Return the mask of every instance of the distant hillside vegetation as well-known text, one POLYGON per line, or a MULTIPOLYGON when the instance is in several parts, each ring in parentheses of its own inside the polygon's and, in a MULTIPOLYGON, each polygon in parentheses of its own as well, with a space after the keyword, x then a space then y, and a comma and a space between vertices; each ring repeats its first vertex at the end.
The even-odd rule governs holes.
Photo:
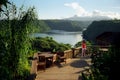
POLYGON ((86 22, 78 21, 64 20, 44 20, 45 23, 53 30, 53 29, 58 30, 72 31, 81 31, 85 28, 88 27, 89 24, 86 22))
POLYGON ((105 32, 120 32, 120 20, 109 20, 107 21, 95 21, 90 25, 88 27, 83 33, 83 37, 88 40, 91 41, 93 41, 94 42, 96 37, 102 33, 105 32))
POLYGON ((40 20, 35 20, 32 26, 34 26, 34 30, 36 30, 33 32, 45 32, 51 30, 51 29, 44 21, 40 20))

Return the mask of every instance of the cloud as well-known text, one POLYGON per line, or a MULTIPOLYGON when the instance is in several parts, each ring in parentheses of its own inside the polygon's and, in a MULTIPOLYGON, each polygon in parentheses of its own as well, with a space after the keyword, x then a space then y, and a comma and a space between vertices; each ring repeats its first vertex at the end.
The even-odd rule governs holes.
MULTIPOLYGON (((99 16, 104 17, 108 17, 112 19, 117 18, 115 19, 120 19, 120 13, 114 12, 106 12, 98 10, 95 10, 91 12, 89 12, 83 8, 83 7, 78 4, 80 3, 74 2, 70 3, 65 3, 64 6, 70 7, 75 10, 75 13, 77 14, 74 14, 80 17, 85 17, 83 16, 87 17, 85 16, 90 17, 94 17, 98 16, 101 17, 99 16)), ((119 8, 118 6, 117 8, 119 8)))
POLYGON ((76 15, 79 16, 86 16, 87 14, 86 10, 79 5, 79 3, 75 2, 71 3, 68 3, 64 4, 65 6, 73 8, 76 12, 76 15))
POLYGON ((117 18, 115 19, 120 19, 120 13, 114 12, 106 12, 98 10, 94 10, 92 13, 93 18, 95 16, 108 17, 112 19, 117 18))
POLYGON ((111 7, 115 9, 120 9, 120 6, 116 6, 118 7, 111 7))

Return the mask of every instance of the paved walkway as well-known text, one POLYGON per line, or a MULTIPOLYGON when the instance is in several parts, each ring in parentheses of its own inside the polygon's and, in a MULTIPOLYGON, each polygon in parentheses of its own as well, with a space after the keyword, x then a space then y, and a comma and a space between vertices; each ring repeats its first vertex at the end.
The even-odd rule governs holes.
POLYGON ((80 76, 82 72, 86 70, 86 68, 89 68, 91 64, 91 59, 89 58, 75 58, 71 59, 67 59, 67 63, 65 64, 66 63, 61 63, 61 65, 56 65, 52 67, 48 68, 47 68, 45 72, 43 71, 38 71, 37 75, 35 80, 80 80, 79 77, 80 76))

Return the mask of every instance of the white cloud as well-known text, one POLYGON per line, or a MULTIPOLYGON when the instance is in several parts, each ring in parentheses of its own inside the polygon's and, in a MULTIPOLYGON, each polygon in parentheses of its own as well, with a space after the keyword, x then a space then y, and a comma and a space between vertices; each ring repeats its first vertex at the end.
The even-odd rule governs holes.
MULTIPOLYGON (((79 3, 75 2, 71 3, 68 3, 64 4, 65 6, 70 7, 75 10, 77 16, 81 17, 82 16, 83 17, 85 16, 94 17, 98 16, 101 17, 99 16, 104 17, 108 17, 112 19, 116 18, 119 19, 120 19, 120 13, 114 12, 106 12, 98 10, 94 10, 93 12, 89 12, 79 5, 79 3)), ((117 8, 118 8, 118 7, 117 6, 117 8)))
POLYGON ((86 16, 87 14, 86 10, 80 6, 77 2, 72 2, 74 3, 67 3, 63 5, 73 8, 76 12, 76 15, 79 16, 86 16))
POLYGON ((115 9, 120 9, 120 7, 118 6, 116 7, 111 7, 115 9))
POLYGON ((119 19, 120 19, 120 13, 114 12, 104 12, 99 10, 95 10, 92 12, 92 16, 101 16, 108 17, 112 19, 116 18, 119 19))

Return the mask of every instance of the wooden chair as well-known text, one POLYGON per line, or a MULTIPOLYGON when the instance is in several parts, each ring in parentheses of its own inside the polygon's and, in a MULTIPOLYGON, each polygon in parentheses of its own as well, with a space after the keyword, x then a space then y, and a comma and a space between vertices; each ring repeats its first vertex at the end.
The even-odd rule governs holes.
POLYGON ((53 66, 57 63, 58 57, 57 53, 56 55, 55 53, 53 56, 52 64, 53 66))
POLYGON ((65 62, 66 65, 66 58, 67 60, 66 55, 65 53, 64 56, 61 56, 59 57, 61 62, 65 62))
POLYGON ((45 72, 46 66, 46 60, 45 56, 38 56, 38 61, 37 70, 43 69, 45 72))

